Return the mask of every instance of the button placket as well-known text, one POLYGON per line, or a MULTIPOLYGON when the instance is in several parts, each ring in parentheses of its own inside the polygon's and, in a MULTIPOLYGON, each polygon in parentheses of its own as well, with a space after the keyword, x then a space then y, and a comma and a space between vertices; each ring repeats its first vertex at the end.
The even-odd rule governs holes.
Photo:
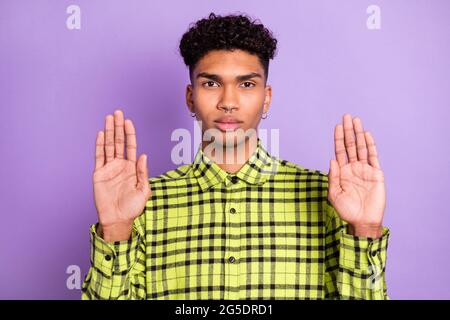
MULTIPOLYGON (((239 273, 240 243, 240 223, 241 217, 239 200, 241 197, 239 190, 239 178, 235 176, 230 177, 229 191, 229 204, 226 212, 227 218, 229 222, 228 226, 229 230, 229 251, 226 257, 226 263, 228 266, 228 270, 229 280, 228 284, 230 288, 239 288, 239 273)), ((229 291, 229 299, 239 299, 239 293, 236 291, 229 291)))

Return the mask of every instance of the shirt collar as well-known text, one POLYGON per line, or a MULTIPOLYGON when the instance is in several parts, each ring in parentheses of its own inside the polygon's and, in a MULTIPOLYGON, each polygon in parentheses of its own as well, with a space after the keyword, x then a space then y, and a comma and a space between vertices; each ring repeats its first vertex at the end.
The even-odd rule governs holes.
POLYGON ((206 156, 203 151, 200 144, 193 163, 192 164, 193 172, 203 192, 204 191, 225 181, 225 186, 229 186, 231 183, 231 177, 236 176, 241 180, 249 184, 256 185, 262 185, 270 175, 276 173, 277 163, 278 165, 277 159, 270 154, 264 147, 261 142, 260 138, 257 138, 257 146, 254 152, 240 170, 235 173, 229 173, 224 170, 206 156))

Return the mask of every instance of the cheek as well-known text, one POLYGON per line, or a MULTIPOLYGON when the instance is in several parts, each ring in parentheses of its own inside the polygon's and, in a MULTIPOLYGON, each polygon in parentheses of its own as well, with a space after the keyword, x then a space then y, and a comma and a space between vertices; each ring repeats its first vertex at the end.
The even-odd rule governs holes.
POLYGON ((212 116, 215 112, 216 101, 217 99, 213 93, 202 91, 203 92, 198 91, 193 93, 193 101, 197 116, 199 118, 206 124, 210 123, 212 116))
POLYGON ((262 106, 263 103, 265 98, 265 93, 264 89, 253 89, 255 90, 243 91, 240 96, 241 103, 245 103, 247 105, 262 106))
POLYGON ((241 110, 245 110, 254 115, 262 111, 263 106, 265 97, 264 92, 262 93, 254 94, 256 93, 248 94, 243 94, 241 97, 241 110))
POLYGON ((198 90, 193 92, 193 101, 197 108, 207 109, 208 108, 214 107, 218 99, 217 94, 211 91, 202 90, 198 90))

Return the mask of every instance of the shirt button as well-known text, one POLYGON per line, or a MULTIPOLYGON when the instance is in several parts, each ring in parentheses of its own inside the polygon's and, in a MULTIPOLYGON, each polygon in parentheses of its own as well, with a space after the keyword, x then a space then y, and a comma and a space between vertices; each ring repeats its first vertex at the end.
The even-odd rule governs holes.
POLYGON ((106 255, 105 258, 108 262, 109 261, 111 260, 111 256, 110 255, 106 255))
POLYGON ((377 252, 378 251, 372 251, 371 255, 374 257, 376 256, 377 252))
POLYGON ((237 213, 236 212, 235 208, 230 208, 230 213, 235 214, 233 213, 237 213))
POLYGON ((230 263, 234 263, 235 261, 235 257, 234 256, 230 256, 229 261, 230 263))
POLYGON ((231 179, 232 183, 235 184, 238 182, 238 177, 236 176, 232 176, 231 179))

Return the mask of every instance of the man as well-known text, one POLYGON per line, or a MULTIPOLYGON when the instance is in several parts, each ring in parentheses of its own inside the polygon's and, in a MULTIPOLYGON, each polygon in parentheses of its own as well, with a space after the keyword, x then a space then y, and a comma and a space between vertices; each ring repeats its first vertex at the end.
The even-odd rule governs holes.
POLYGON ((257 128, 261 119, 267 117, 272 95, 271 86, 267 85, 269 59, 273 59, 277 42, 265 27, 243 15, 217 16, 211 13, 208 18, 200 20, 183 35, 179 49, 189 70, 191 82, 187 87, 186 98, 188 109, 202 125, 202 139, 194 161, 153 178, 148 178, 147 157, 144 153, 136 160, 136 135, 132 120, 125 119, 121 109, 106 117, 104 130, 97 134, 95 171, 93 175, 94 193, 99 222, 91 226, 91 266, 82 286, 82 299, 388 299, 385 280, 386 255, 389 230, 382 225, 386 197, 383 173, 380 168, 374 141, 370 133, 364 131, 360 120, 346 113, 334 133, 336 160, 331 160, 328 175, 316 170, 310 170, 273 156, 265 149, 257 135, 257 128), (212 131, 215 139, 206 138, 212 131))

